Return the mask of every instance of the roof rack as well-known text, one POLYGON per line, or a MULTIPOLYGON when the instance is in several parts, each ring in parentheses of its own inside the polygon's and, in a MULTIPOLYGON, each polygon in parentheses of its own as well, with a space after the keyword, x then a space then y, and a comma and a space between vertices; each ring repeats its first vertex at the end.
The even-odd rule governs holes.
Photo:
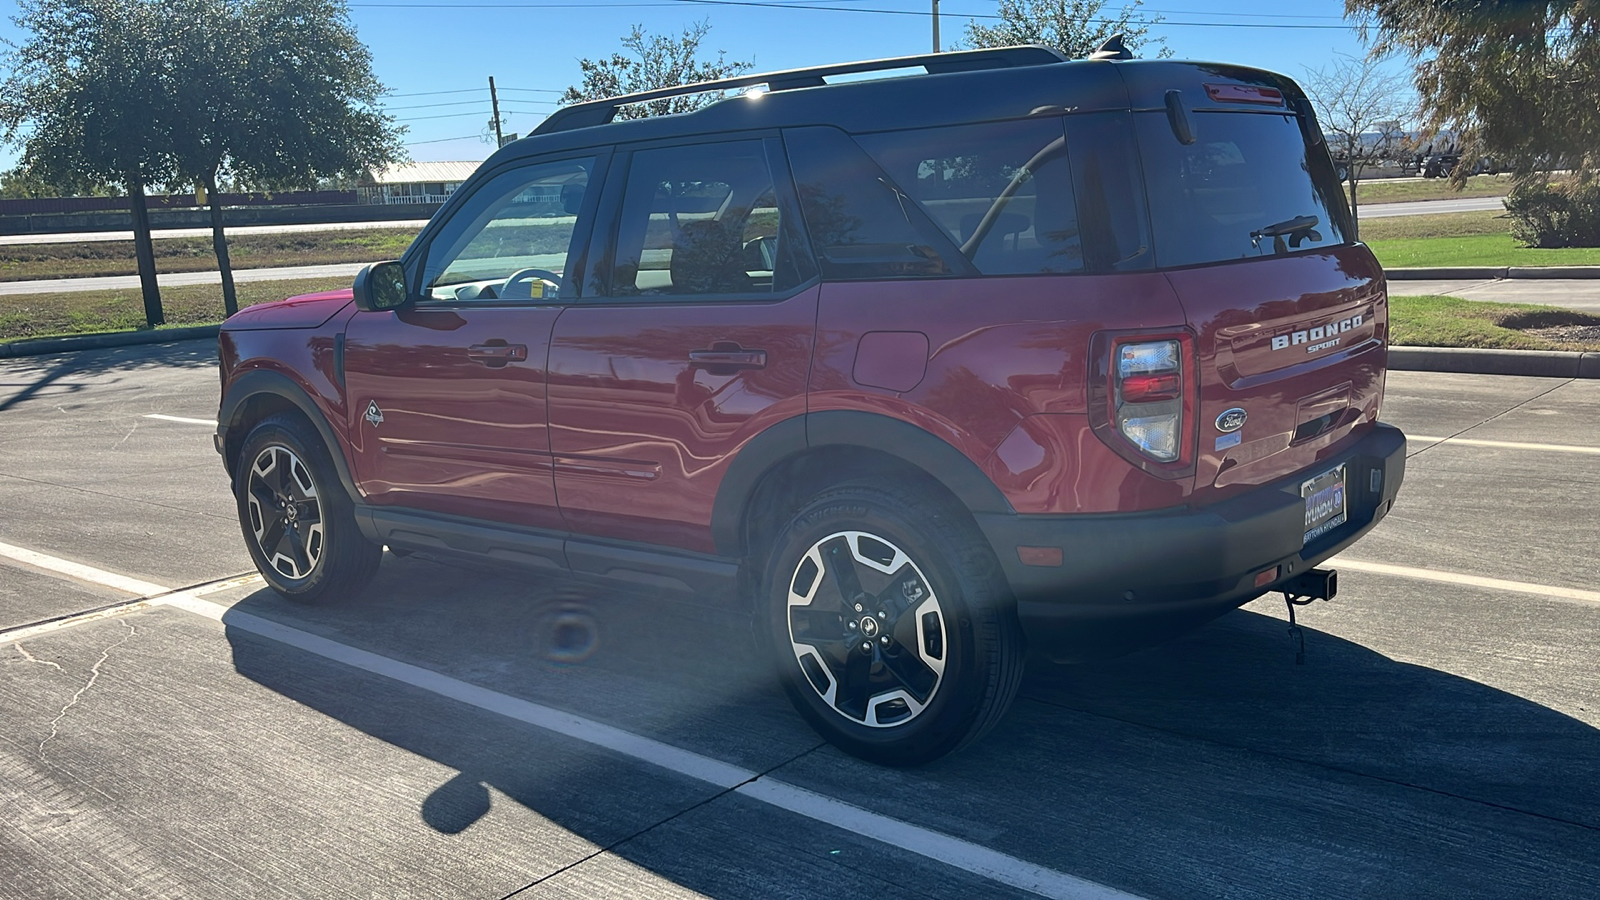
POLYGON ((1016 46, 900 57, 788 70, 664 88, 577 104, 559 109, 544 120, 531 134, 544 134, 610 123, 622 106, 687 95, 735 89, 765 84, 770 92, 825 85, 828 76, 916 67, 921 65, 929 75, 1050 64, 1069 61, 1052 48, 1035 45, 1016 46))

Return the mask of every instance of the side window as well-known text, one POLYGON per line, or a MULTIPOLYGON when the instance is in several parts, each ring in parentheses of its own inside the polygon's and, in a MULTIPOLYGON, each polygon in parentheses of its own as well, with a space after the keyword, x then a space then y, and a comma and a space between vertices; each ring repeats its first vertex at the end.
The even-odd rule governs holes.
POLYGON ((819 126, 784 130, 784 139, 809 234, 824 278, 835 280, 940 276, 956 274, 946 255, 954 251, 916 205, 848 135, 834 128, 819 126))
POLYGON ((768 294, 795 287, 794 266, 782 263, 791 248, 763 141, 750 140, 634 151, 618 219, 610 295, 621 298, 660 298, 768 294))
POLYGON ((422 282, 424 300, 459 302, 481 302, 552 299, 559 296, 577 221, 594 169, 593 157, 529 165, 498 176, 481 186, 435 237, 427 253, 422 282))
POLYGON ((1065 119, 1087 270, 1093 272, 1127 271, 1154 267, 1144 181, 1138 170, 1138 153, 1128 112, 1073 115, 1065 119))
POLYGON ((1084 255, 1061 119, 1041 119, 857 135, 856 140, 983 274, 1071 273, 1084 269, 1084 255))

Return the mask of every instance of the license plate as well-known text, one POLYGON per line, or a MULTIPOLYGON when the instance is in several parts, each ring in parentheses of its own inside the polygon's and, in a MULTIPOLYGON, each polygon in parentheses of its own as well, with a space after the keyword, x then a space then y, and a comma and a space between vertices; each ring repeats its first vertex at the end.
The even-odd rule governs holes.
POLYGON ((1317 538, 1345 523, 1347 519, 1346 483, 1346 465, 1342 465, 1302 483, 1302 492, 1305 502, 1305 523, 1304 542, 1308 544, 1317 538))

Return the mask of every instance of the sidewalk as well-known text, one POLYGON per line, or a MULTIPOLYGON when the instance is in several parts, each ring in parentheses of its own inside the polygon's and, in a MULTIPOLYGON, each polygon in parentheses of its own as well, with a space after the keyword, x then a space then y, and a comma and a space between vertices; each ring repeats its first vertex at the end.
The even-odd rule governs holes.
POLYGON ((1492 302, 1542 304, 1600 314, 1600 279, 1517 279, 1407 280, 1391 279, 1388 284, 1389 294, 1397 296, 1446 295, 1464 299, 1492 302))

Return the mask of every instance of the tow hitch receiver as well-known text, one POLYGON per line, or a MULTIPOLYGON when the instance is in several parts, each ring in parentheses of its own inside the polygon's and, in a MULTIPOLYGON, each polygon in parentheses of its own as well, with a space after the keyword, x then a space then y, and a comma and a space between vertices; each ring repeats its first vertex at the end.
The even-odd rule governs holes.
POLYGON ((1279 589, 1283 592, 1289 615, 1289 633, 1296 646, 1296 665, 1304 665, 1305 649, 1303 632, 1296 623, 1295 607, 1309 604, 1317 600, 1331 600, 1337 595, 1337 571, 1329 569, 1311 569, 1282 583, 1279 589))

